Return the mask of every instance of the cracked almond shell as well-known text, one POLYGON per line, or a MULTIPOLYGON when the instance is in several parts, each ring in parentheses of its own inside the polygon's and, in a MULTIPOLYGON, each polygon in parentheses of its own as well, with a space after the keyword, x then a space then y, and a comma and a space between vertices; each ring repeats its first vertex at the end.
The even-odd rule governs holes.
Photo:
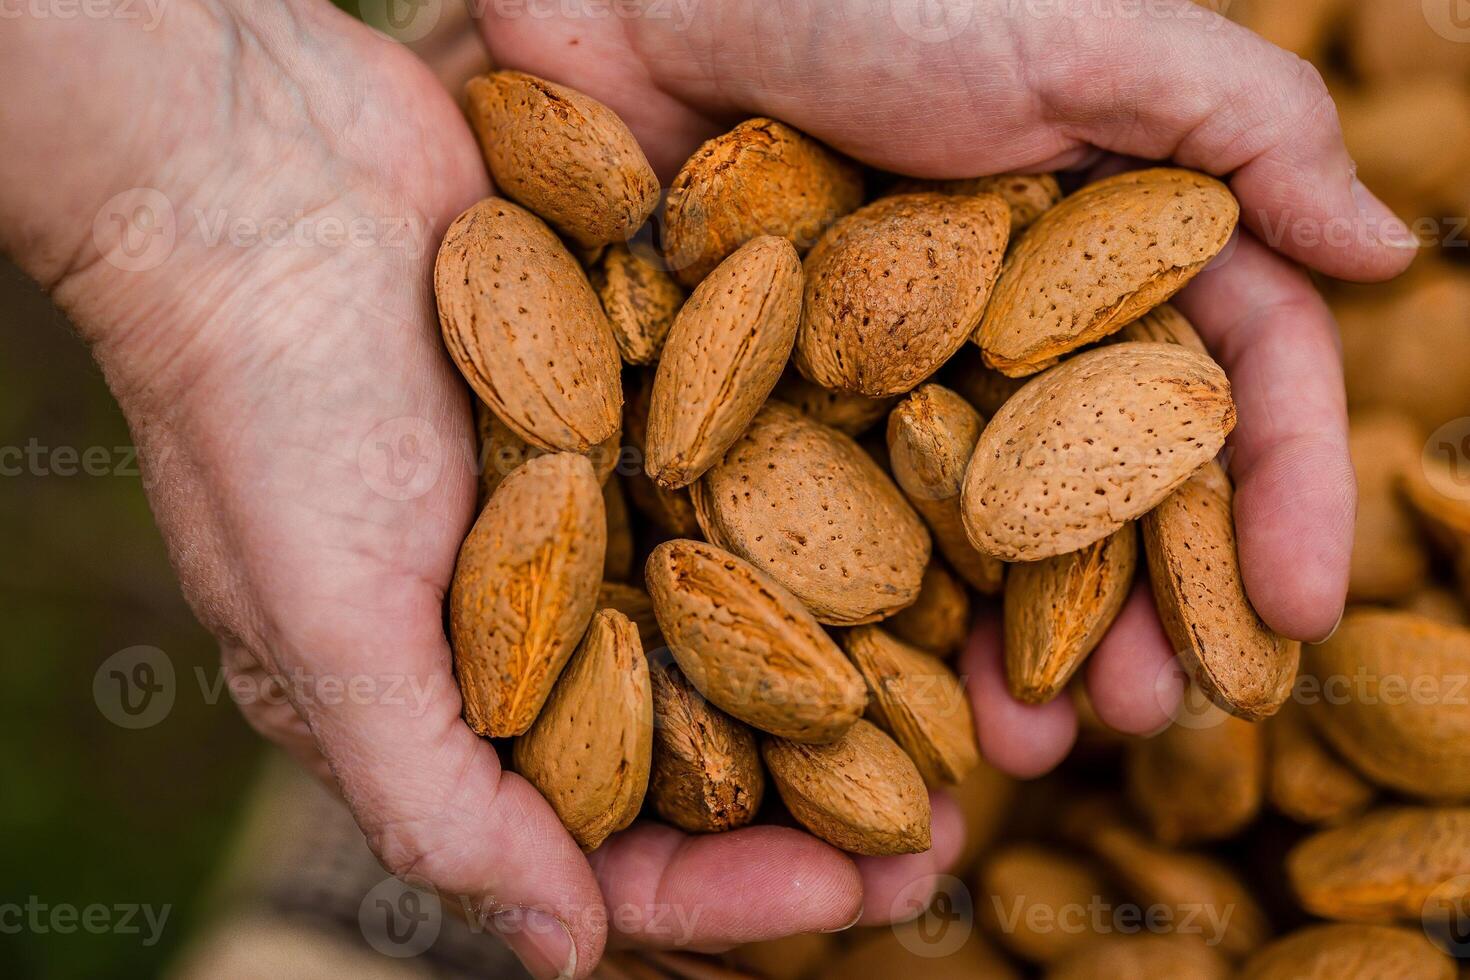
POLYGON ((1024 233, 1008 256, 976 336, 989 365, 1012 377, 1026 376, 1047 368, 1067 353, 1106 337, 1170 298, 1226 246, 1238 222, 1239 204, 1226 186, 1211 177, 1185 170, 1161 168, 1120 174, 1083 188, 1048 211, 1024 233))
POLYGON ((868 721, 858 719, 837 742, 821 745, 803 744, 777 738, 766 738, 761 749, 772 780, 792 816, 816 836, 849 853, 872 856, 919 853, 931 848, 929 795, 915 765, 894 740, 868 721))
POLYGON ((651 552, 645 570, 646 584, 662 634, 684 674, 700 693, 731 716, 767 732, 800 741, 829 742, 841 736, 862 713, 867 692, 857 671, 808 611, 782 586, 744 560, 713 545, 690 540, 672 540, 658 546, 651 552))
POLYGON ((805 290, 793 362, 803 375, 820 385, 877 398, 907 392, 928 378, 963 345, 979 323, 999 271, 1009 232, 1009 212, 1003 200, 993 195, 967 196, 917 194, 883 197, 832 224, 804 260, 805 290))
POLYGON ((618 116, 600 102, 570 88, 517 71, 506 71, 475 77, 466 84, 467 109, 496 187, 509 198, 527 207, 582 246, 591 248, 631 238, 642 226, 659 202, 659 182, 632 133, 618 116))
POLYGON ((696 514, 707 539, 760 568, 803 602, 822 624, 851 625, 883 619, 916 600, 930 553, 930 538, 916 514, 885 472, 851 438, 810 419, 783 403, 769 401, 740 440, 690 489, 696 514))
POLYGON ((616 610, 604 609, 595 613, 579 646, 532 727, 513 744, 515 768, 549 801, 562 823, 585 852, 595 850, 610 834, 629 826, 638 814, 648 786, 653 744, 653 705, 648 668, 635 624, 616 610))
POLYGON ((591 619, 603 568, 606 537, 603 498, 590 462, 584 457, 561 452, 532 459, 508 475, 486 505, 460 549, 449 598, 450 632, 466 720, 477 734, 502 737, 522 734, 531 726, 591 619))
POLYGON ((435 265, 435 289, 443 338, 453 360, 475 392, 518 437, 539 448, 585 453, 616 434, 619 427, 622 399, 619 358, 610 327, 581 267, 551 230, 531 213, 507 201, 491 198, 472 206, 449 227, 435 265))
POLYGON ((969 539, 977 550, 1006 561, 1034 561, 1084 548, 1151 510, 1219 452, 1236 419, 1229 384, 1221 368, 1208 358, 1175 345, 1126 343, 1101 347, 1078 355, 1032 380, 1002 406, 981 434, 965 477, 961 508, 969 539))
POLYGON ((654 379, 646 436, 646 471, 660 485, 670 490, 685 487, 704 473, 745 430, 776 384, 789 357, 801 312, 801 264, 791 243, 784 239, 765 235, 741 246, 700 283, 683 307, 669 335, 654 379))

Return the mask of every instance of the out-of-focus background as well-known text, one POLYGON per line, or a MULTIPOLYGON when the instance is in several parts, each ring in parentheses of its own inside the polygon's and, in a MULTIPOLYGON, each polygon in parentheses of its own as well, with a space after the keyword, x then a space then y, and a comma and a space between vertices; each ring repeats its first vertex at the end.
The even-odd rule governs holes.
MULTIPOLYGON (((407 909, 399 892, 375 893, 382 880, 330 797, 258 743, 221 687, 214 645, 183 605, 143 497, 129 434, 88 354, 47 299, 9 264, 0 264, 0 533, 7 559, 0 567, 0 607, 7 678, 0 691, 0 933, 5 975, 18 977, 299 976, 307 964, 319 976, 497 975, 509 969, 493 943, 445 919, 433 955, 402 960, 381 956, 368 922, 375 897, 407 909), (172 704, 160 719, 143 718, 149 707, 117 700, 116 672, 135 682, 156 682, 161 663, 172 671, 172 704)), ((1366 182, 1394 205, 1425 242, 1424 254, 1406 278, 1381 288, 1324 285, 1342 324, 1365 513, 1360 531, 1374 539, 1373 560, 1354 567, 1354 597, 1416 608, 1464 622, 1464 599, 1436 567, 1379 463, 1421 450, 1431 433, 1470 415, 1470 11, 1456 0, 1201 0, 1318 64, 1339 99, 1345 131, 1366 182)), ((422 46, 449 55, 448 77, 463 76, 480 56, 452 35, 460 18, 452 12, 422 46)), ((1008 798, 1005 786, 991 781, 980 794, 992 803, 1008 798)), ((792 945, 780 956, 790 968, 804 951, 792 945)))

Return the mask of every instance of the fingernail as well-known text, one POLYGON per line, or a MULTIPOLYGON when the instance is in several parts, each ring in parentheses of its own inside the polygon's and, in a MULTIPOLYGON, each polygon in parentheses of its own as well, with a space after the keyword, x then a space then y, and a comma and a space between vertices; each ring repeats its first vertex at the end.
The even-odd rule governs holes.
POLYGON ((1346 609, 1341 610, 1338 619, 1336 623, 1328 633, 1319 640, 1310 641, 1313 645, 1317 645, 1328 642, 1336 633, 1339 629, 1344 619, 1346 609))
POLYGON ((837 933, 849 930, 856 926, 862 918, 864 914, 864 908, 860 906, 858 912, 849 922, 842 926, 831 929, 821 930, 822 933, 837 933))
POLYGON ((567 927, 554 916, 536 909, 514 908, 497 913, 491 921, 494 928, 535 980, 566 980, 575 974, 577 956, 575 944, 567 927))
POLYGON ((1403 250, 1419 250, 1421 244, 1404 221, 1366 186, 1359 177, 1354 176, 1352 180, 1352 193, 1362 219, 1366 224, 1369 232, 1379 243, 1392 248, 1403 250))

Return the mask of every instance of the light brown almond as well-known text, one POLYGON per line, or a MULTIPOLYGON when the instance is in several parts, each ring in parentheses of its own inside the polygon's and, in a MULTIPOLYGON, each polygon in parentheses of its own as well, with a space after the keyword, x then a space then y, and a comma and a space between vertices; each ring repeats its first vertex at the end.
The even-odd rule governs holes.
POLYGON ((1007 561, 1034 561, 1084 548, 1152 509, 1219 452, 1236 419, 1225 374, 1212 360, 1172 344, 1115 344, 1082 353, 1033 380, 1007 402, 983 430, 966 474, 961 509, 970 542, 982 552, 1007 561))
POLYGON ((1112 625, 1131 589, 1138 557, 1137 534, 1131 522, 1107 537, 1078 551, 1010 568, 1004 599, 1005 658, 1008 687, 1013 697, 1027 704, 1042 704, 1056 698, 1112 625))
POLYGON ((1109 335, 1170 298, 1227 245, 1237 223, 1240 207, 1227 187, 1211 177, 1189 171, 1163 168, 1122 173, 1085 187, 1045 213, 1022 237, 1009 254, 976 336, 989 365, 1012 377, 1031 375, 1055 363, 1063 355, 1109 335))
POLYGON ((1189 320, 1173 306, 1167 303, 1157 307, 1125 326, 1113 336, 1123 342, 1164 343, 1181 346, 1200 354, 1208 356, 1208 352, 1202 340, 1189 320))
POLYGON ((760 806, 764 791, 764 776, 754 731, 710 704, 673 664, 652 666, 655 731, 650 796, 661 818, 691 833, 731 830, 750 823, 760 806))
POLYGON ((1093 930, 1076 928, 1078 911, 1104 906, 1110 901, 1112 889, 1092 863, 1058 849, 1025 842, 1007 845, 985 859, 978 872, 975 893, 982 897, 976 912, 992 936, 1015 955, 1034 964, 1054 963, 1097 937, 1093 930))
POLYGON ((791 814, 813 834, 850 853, 873 856, 924 852, 931 846, 929 796, 915 764, 891 738, 869 722, 859 719, 835 742, 823 745, 804 744, 779 738, 766 738, 761 749, 773 782, 791 814))
POLYGON ((667 490, 685 487, 702 475, 743 433, 776 384, 790 354, 801 312, 802 266, 789 240, 765 235, 744 244, 704 279, 682 308, 668 338, 653 384, 646 437, 646 472, 667 490))
POLYGON ((608 107, 579 92, 518 71, 499 71, 472 79, 466 87, 468 113, 497 188, 508 197, 529 208, 577 242, 589 247, 631 239, 659 203, 659 182, 631 131, 608 107))
POLYGON ((1349 587, 1350 594, 1355 600, 1384 602, 1404 597, 1424 586, 1428 576, 1427 554, 1412 512, 1401 495, 1401 479, 1418 465, 1423 438, 1413 420, 1402 413, 1377 411, 1355 414, 1350 420, 1349 448, 1357 479, 1358 499, 1349 587))
POLYGON ((1006 570, 998 559, 978 552, 970 543, 964 529, 961 500, 965 471, 985 423, 981 417, 962 397, 937 384, 926 384, 915 390, 891 411, 887 429, 890 471, 914 507, 933 531, 936 547, 964 579, 981 594, 999 594, 1006 570))
POLYGON ((1432 945, 1422 930, 1396 927, 1339 923, 1309 926, 1273 942, 1262 948, 1246 962, 1237 976, 1239 980, 1387 980, 1454 980, 1457 976, 1453 961, 1432 945))
POLYGON ((997 195, 1005 201, 1010 211, 1010 232, 1013 239, 1038 219, 1041 215, 1061 201, 1063 195, 1056 178, 1049 174, 1003 174, 985 177, 946 179, 902 179, 889 190, 889 194, 930 193, 971 196, 987 194, 997 195))
POLYGON ((603 578, 607 580, 626 581, 632 577, 635 546, 628 508, 620 482, 616 480, 610 480, 602 486, 607 526, 607 543, 604 560, 603 578))
POLYGON ((1273 714, 1288 697, 1296 677, 1301 643, 1280 637, 1260 620, 1244 590, 1236 547, 1231 483, 1217 463, 1210 462, 1143 519, 1144 540, 1155 602, 1166 632, 1195 684, 1215 703, 1243 719, 1256 720, 1273 714))
POLYGON ((1347 52, 1356 71, 1362 78, 1377 83, 1412 77, 1442 76, 1463 79, 1470 73, 1470 52, 1457 31, 1461 25, 1455 20, 1457 8, 1419 3, 1405 3, 1398 0, 1359 0, 1345 5, 1347 52))
POLYGON ((650 554, 645 571, 647 586, 661 630, 681 669, 700 693, 729 714, 761 730, 800 741, 829 742, 841 736, 862 713, 867 697, 862 678, 809 612, 777 582, 738 557, 704 542, 676 540, 661 544, 650 554))
POLYGON ((979 762, 974 720, 967 691, 951 669, 936 657, 902 641, 876 626, 859 626, 843 636, 846 651, 866 682, 869 694, 868 717, 893 737, 913 761, 926 783, 937 786, 960 783, 979 762))
POLYGON ((916 194, 881 198, 832 224, 806 258, 804 304, 792 363, 817 384, 874 397, 902 394, 927 379, 964 344, 979 322, 999 270, 1008 236, 1009 218, 1006 203, 995 195, 959 196, 916 194))
POLYGON ((562 823, 585 852, 594 850, 612 833, 627 827, 639 813, 648 785, 653 745, 653 705, 649 673, 635 624, 616 610, 603 609, 595 613, 579 646, 532 728, 514 743, 513 756, 516 768, 549 801, 562 823))
POLYGON ((638 628, 640 640, 645 651, 651 652, 664 645, 650 598, 642 588, 622 582, 605 580, 598 588, 596 607, 616 610, 634 622, 638 628))
POLYGON ((850 625, 882 619, 916 600, 930 553, 929 535, 894 483, 852 439, 778 402, 768 402, 745 434, 691 490, 697 518, 708 539, 760 568, 801 600, 821 623, 850 625))
POLYGON ((1306 648, 1304 670, 1314 678, 1321 694, 1309 701, 1309 716, 1327 743, 1364 775, 1380 785, 1426 799, 1444 801, 1470 799, 1470 755, 1464 748, 1470 737, 1470 701, 1465 694, 1470 671, 1470 629, 1435 622, 1407 612, 1361 609, 1348 612, 1336 633, 1323 644, 1306 648))
POLYGON ((530 460, 510 474, 485 506, 460 550, 449 599, 450 631, 466 720, 478 734, 505 737, 524 733, 532 724, 591 618, 604 561, 606 530, 601 492, 588 459, 572 454, 552 454, 530 460))
POLYGON ((1227 839, 1249 824, 1260 811, 1265 787, 1265 749, 1263 728, 1207 706, 1205 712, 1191 716, 1190 724, 1176 724, 1157 736, 1134 741, 1129 747, 1125 765, 1129 797, 1146 820, 1155 838, 1170 845, 1227 839))
POLYGON ((1445 556, 1453 569, 1463 596, 1470 599, 1470 497, 1465 490, 1457 448, 1449 449, 1456 454, 1453 462, 1436 454, 1445 450, 1437 446, 1426 446, 1423 454, 1411 464, 1407 464, 1400 470, 1400 485, 1405 499, 1419 524, 1437 550, 1445 556))
POLYGON ((1008 377, 984 364, 983 357, 977 346, 969 345, 960 350, 941 371, 937 377, 940 382, 958 393, 986 418, 993 417, 1007 400, 1025 386, 1027 379, 1008 377))
POLYGON ((685 299, 684 291, 670 273, 661 267, 662 260, 649 257, 623 243, 610 245, 599 260, 589 270, 589 278, 597 293, 624 362, 635 365, 650 364, 659 358, 669 331, 685 299))
POLYGON ((1004 830, 1012 814, 1013 804, 1017 798, 1019 783, 997 769, 982 760, 961 783, 946 790, 947 795, 958 805, 964 821, 965 833, 964 848, 954 866, 958 868, 972 867, 979 855, 989 849, 1004 830))
MULTIPOLYGON (((529 444, 514 432, 484 403, 475 398, 474 411, 478 434, 479 502, 481 507, 508 474, 529 459, 544 455, 550 451, 529 444)), ((618 430, 586 453, 593 466, 600 483, 606 486, 620 458, 621 431, 618 430)))
POLYGON ((1277 46, 1315 63, 1321 63, 1325 46, 1345 18, 1348 5, 1344 0, 1296 0, 1290 3, 1281 3, 1274 0, 1233 0, 1227 3, 1220 0, 1196 0, 1196 2, 1222 13, 1228 13, 1229 17, 1277 46))
POLYGON ((1046 972, 1044 980, 1119 980, 1123 978, 1168 978, 1172 980, 1226 980, 1232 975, 1229 963, 1218 951, 1200 942, 1196 937, 1179 933, 1118 932, 1102 936, 1074 951, 1046 972))
POLYGON ((677 277, 691 288, 745 242, 765 234, 788 238, 802 253, 811 247, 829 224, 863 202, 862 174, 855 164, 802 133, 773 119, 753 118, 702 145, 684 165, 673 182, 665 208, 665 249, 677 277))
POLYGON ((451 225, 439 252, 434 276, 443 337, 451 356, 475 392, 519 437, 540 448, 585 453, 617 432, 622 402, 620 363, 610 327, 581 268, 549 228, 529 212, 506 201, 489 198, 470 208, 451 225))
POLYGON ((972 927, 967 919, 953 920, 936 930, 926 916, 916 920, 864 931, 838 956, 830 960, 817 976, 817 980, 891 980, 908 977, 926 980, 1019 980, 1021 974, 972 927))
POLYGON ((793 406, 806 415, 845 434, 856 437, 864 433, 886 417, 895 398, 870 398, 863 395, 823 387, 805 378, 796 370, 788 369, 778 382, 771 396, 793 406))
POLYGON ((832 961, 837 956, 839 941, 835 935, 824 933, 804 933, 778 939, 744 944, 728 952, 725 958, 738 968, 746 970, 763 980, 809 980, 823 965, 832 961))
MULTIPOLYGON (((629 500, 635 510, 665 534, 677 537, 697 537, 700 531, 688 489, 671 490, 659 486, 646 474, 642 465, 638 465, 635 472, 627 473, 625 484, 629 500)), ((634 461, 646 460, 646 435, 654 376, 648 373, 637 385, 628 401, 624 415, 624 433, 634 461)))
POLYGON ((1386 923, 1397 919, 1430 921, 1447 916, 1465 916, 1470 910, 1470 808, 1391 807, 1372 811, 1342 826, 1318 832, 1296 846, 1286 858, 1287 875, 1300 902, 1308 912, 1329 919, 1386 923))
POLYGON ((1470 626, 1470 611, 1461 597, 1448 589, 1438 586, 1428 586, 1415 592, 1400 602, 1398 607, 1432 620, 1450 625, 1463 626, 1470 626))
POLYGON ((1374 788, 1323 743, 1313 729, 1301 705, 1289 700, 1280 712, 1266 723, 1268 750, 1268 798, 1279 812, 1300 823, 1332 825, 1340 823, 1365 809, 1374 798, 1374 788))
POLYGON ((971 624, 971 610, 969 597, 962 583, 940 560, 934 559, 927 567, 922 578, 918 600, 886 621, 885 627, 899 638, 936 656, 947 657, 957 652, 968 638, 971 624))

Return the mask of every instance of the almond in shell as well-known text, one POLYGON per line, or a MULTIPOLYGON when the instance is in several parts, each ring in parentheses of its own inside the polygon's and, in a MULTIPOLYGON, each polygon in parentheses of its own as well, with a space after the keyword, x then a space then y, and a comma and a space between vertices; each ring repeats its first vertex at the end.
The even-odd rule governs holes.
POLYGON ((987 897, 976 911, 996 940, 1025 961, 1042 964, 1056 962, 1097 937, 1094 931, 1058 926, 1079 910, 1096 907, 1108 901, 1112 888, 1093 864, 1059 849, 1031 843, 1007 844, 982 863, 976 880, 977 894, 987 897))
MULTIPOLYGON (((549 451, 526 442, 511 429, 487 406, 476 398, 474 408, 478 436, 479 500, 481 507, 508 474, 529 459, 544 455, 549 451)), ((592 462, 599 481, 606 486, 620 456, 621 431, 619 430, 585 454, 592 462)))
POLYGON ((672 275, 661 267, 661 259, 651 258, 621 242, 608 247, 598 262, 591 267, 589 275, 610 325, 622 358, 628 364, 639 365, 652 363, 659 358, 668 334, 685 299, 684 292, 672 275))
POLYGON ((862 713, 867 699, 862 677, 802 604, 770 577, 738 557, 706 543, 676 539, 659 545, 649 556, 644 575, 661 631, 680 667, 697 690, 725 712, 757 728, 793 740, 827 743, 841 736, 862 713))
POLYGON ((1179 345, 1207 357, 1208 352, 1203 341, 1187 318, 1172 305, 1166 303, 1155 308, 1124 327, 1114 337, 1123 342, 1162 343, 1179 345))
POLYGON ((1062 191, 1055 177, 1049 174, 1002 174, 985 177, 945 179, 904 179, 897 182, 889 191, 892 195, 924 192, 968 196, 993 194, 1002 198, 1010 209, 1010 232, 1013 239, 1062 199, 1062 191))
MULTIPOLYGON (((639 464, 635 471, 627 474, 625 484, 629 500, 635 510, 661 532, 678 537, 696 537, 700 531, 688 489, 673 490, 658 486, 639 464)), ((624 433, 634 460, 647 460, 646 437, 654 376, 647 374, 636 386, 626 406, 624 416, 624 433)))
POLYGON ((474 205, 451 224, 439 253, 435 270, 435 288, 443 337, 454 362, 479 397, 522 439, 540 448, 585 453, 617 433, 622 403, 619 357, 608 322, 580 266, 550 229, 532 214, 509 202, 491 198, 474 205))
POLYGON ((499 71, 472 79, 466 86, 467 109, 495 183, 504 194, 540 215, 579 244, 589 247, 628 240, 639 230, 658 203, 660 183, 630 130, 609 108, 579 92, 518 71, 499 71))
POLYGON ((776 385, 772 397, 791 405, 806 415, 845 434, 856 437, 864 433, 886 417, 895 399, 891 398, 872 398, 859 394, 824 387, 808 380, 794 369, 788 369, 776 385))
POLYGON ((1374 799, 1375 789, 1326 745, 1315 732, 1301 705, 1289 700, 1280 712, 1266 723, 1269 762, 1267 794, 1273 806, 1284 815, 1300 823, 1332 825, 1340 823, 1366 808, 1374 799))
POLYGON ((1084 548, 1151 510, 1219 452, 1236 418, 1225 373, 1210 359, 1175 345, 1126 343, 1107 346, 1080 354, 1033 380, 1006 402, 982 432, 965 477, 961 511, 970 541, 979 551, 1007 561, 1034 561, 1084 548))
POLYGON ((773 782, 791 814, 812 833, 839 848, 855 854, 874 856, 925 852, 931 845, 929 796, 915 764, 891 738, 869 722, 859 719, 837 741, 823 745, 804 744, 778 738, 766 738, 761 749, 773 782))
POLYGON ((822 385, 878 398, 907 392, 930 376, 962 346, 978 324, 999 270, 1009 231, 1009 211, 996 195, 962 196, 917 194, 884 197, 835 222, 804 260, 806 279, 801 321, 793 361, 805 376, 822 385))
POLYGON ((652 756, 653 705, 648 668, 635 624, 620 613, 606 608, 595 613, 583 639, 532 727, 514 743, 513 756, 517 770, 547 798, 563 824, 585 852, 596 849, 610 834, 628 826, 638 814, 647 789, 652 756))
POLYGON ((935 558, 925 570, 918 599, 910 606, 885 621, 885 627, 899 638, 936 656, 944 657, 954 654, 963 646, 970 632, 971 612, 969 597, 962 582, 939 560, 935 558))
POLYGON ((622 582, 605 580, 598 589, 596 608, 614 610, 623 614, 637 626, 641 643, 645 651, 653 651, 664 645, 653 610, 651 599, 642 588, 622 582))
POLYGON ((1151 738, 1137 740, 1130 745, 1125 764, 1129 796, 1158 840, 1170 845, 1227 839, 1250 823, 1259 812, 1265 791, 1265 747, 1262 727, 1233 717, 1207 705, 1203 713, 1191 716, 1190 724, 1178 724, 1151 738))
POLYGON ((915 602, 930 553, 929 535, 894 483, 852 439, 778 402, 768 402, 742 438, 691 489, 696 515, 708 539, 755 565, 801 600, 821 623, 850 626, 883 618, 915 602))
POLYGON ((1122 978, 1169 978, 1173 980, 1227 980, 1231 975, 1230 963, 1219 952, 1194 937, 1180 933, 1117 932, 1102 936, 1072 952, 1047 971, 1045 980, 1118 980, 1122 978))
POLYGON ((1240 207, 1228 188, 1215 179, 1190 171, 1161 168, 1120 174, 1085 187, 1050 210, 1026 231, 1009 254, 976 336, 989 365, 1012 377, 1027 376, 1051 366, 1063 355, 1109 335, 1170 298, 1226 246, 1236 226, 1240 207))
POLYGON ((1422 930, 1388 926, 1333 923, 1306 927, 1264 946, 1245 963, 1238 975, 1239 980, 1339 980, 1350 977, 1366 980, 1395 980, 1399 978, 1418 978, 1422 980, 1455 980, 1457 974, 1453 962, 1431 943, 1422 930))
POLYGON ((591 619, 604 561, 606 530, 601 491, 588 459, 563 452, 530 460, 505 479, 482 511, 460 550, 449 599, 450 632, 466 720, 477 733, 498 738, 522 734, 531 726, 591 619))
POLYGON ((763 235, 743 245, 704 279, 685 303, 669 335, 654 381, 648 418, 646 472, 665 489, 679 489, 695 481, 741 436, 779 379, 791 351, 800 315, 802 270, 794 248, 786 239, 763 235))
POLYGON ((1423 437, 1410 417, 1396 412, 1375 411, 1355 414, 1350 420, 1349 448, 1357 478, 1358 500, 1349 586, 1350 596, 1359 601, 1389 601, 1410 595, 1424 585, 1428 577, 1428 557, 1413 515, 1401 492, 1401 478, 1419 463, 1423 437))

